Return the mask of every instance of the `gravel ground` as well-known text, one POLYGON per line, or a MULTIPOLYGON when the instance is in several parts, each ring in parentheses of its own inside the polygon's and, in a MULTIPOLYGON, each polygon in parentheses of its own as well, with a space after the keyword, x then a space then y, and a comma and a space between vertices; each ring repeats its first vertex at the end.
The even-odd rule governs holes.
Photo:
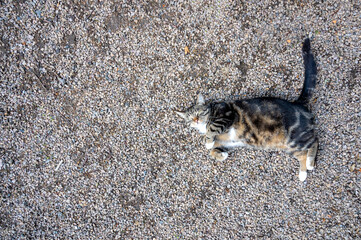
POLYGON ((326 1, 322 3, 299 1, 178 1, 172 4, 165 1, 74 1, 70 3, 43 1, 6 1, 0 1, 0 53, 1 71, 0 94, 0 194, 0 239, 256 239, 361 239, 361 160, 360 156, 361 122, 360 102, 361 6, 359 1, 326 1), (302 184, 298 179, 298 162, 284 153, 242 149, 233 152, 225 162, 216 162, 210 158, 201 138, 194 130, 186 129, 184 123, 171 112, 190 106, 200 91, 209 99, 229 99, 272 96, 293 100, 300 94, 303 80, 303 63, 300 45, 306 36, 310 36, 319 71, 317 89, 310 108, 315 115, 320 146, 316 168, 302 184))

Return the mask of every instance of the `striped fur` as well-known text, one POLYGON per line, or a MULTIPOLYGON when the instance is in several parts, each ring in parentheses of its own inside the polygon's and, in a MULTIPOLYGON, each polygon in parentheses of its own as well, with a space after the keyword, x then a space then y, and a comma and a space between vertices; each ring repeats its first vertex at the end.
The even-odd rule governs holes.
POLYGON ((300 164, 299 180, 304 181, 307 175, 307 170, 312 170, 314 167, 314 161, 317 153, 318 143, 315 132, 311 114, 305 105, 309 100, 315 87, 316 77, 316 66, 313 55, 310 50, 310 41, 306 38, 303 48, 303 53, 305 64, 305 82, 301 95, 297 101, 293 103, 281 99, 273 98, 259 98, 225 102, 213 102, 206 104, 203 97, 200 95, 196 104, 183 112, 176 111, 176 113, 182 117, 189 123, 191 127, 198 129, 200 133, 205 134, 206 143, 206 147, 211 150, 209 155, 218 160, 225 160, 228 156, 228 150, 238 147, 251 147, 261 149, 281 149, 288 152, 299 160, 300 164))

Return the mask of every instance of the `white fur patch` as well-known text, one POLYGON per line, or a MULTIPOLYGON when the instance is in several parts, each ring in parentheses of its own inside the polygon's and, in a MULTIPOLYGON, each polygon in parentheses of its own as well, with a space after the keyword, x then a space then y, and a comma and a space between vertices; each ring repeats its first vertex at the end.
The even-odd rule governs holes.
POLYGON ((228 135, 229 141, 222 141, 221 144, 226 147, 232 148, 239 147, 244 147, 248 145, 242 140, 237 137, 237 134, 235 128, 232 127, 228 132, 228 135))
POLYGON ((211 149, 214 145, 215 142, 214 141, 210 143, 206 143, 206 147, 207 149, 211 149))
POLYGON ((200 132, 198 133, 205 134, 207 131, 207 125, 206 123, 202 123, 194 124, 192 122, 191 127, 195 128, 200 132))
POLYGON ((305 171, 300 171, 299 174, 299 180, 303 182, 303 180, 304 182, 307 176, 307 172, 305 171))
POLYGON ((248 144, 246 144, 242 141, 230 141, 228 142, 222 142, 222 145, 226 147, 232 148, 237 147, 243 147, 247 145, 248 144))
POLYGON ((314 168, 314 166, 312 166, 314 159, 311 157, 307 157, 306 164, 307 171, 308 170, 313 170, 314 168))
POLYGON ((229 136, 230 140, 236 140, 236 132, 234 128, 232 127, 229 131, 228 135, 229 133, 229 136))

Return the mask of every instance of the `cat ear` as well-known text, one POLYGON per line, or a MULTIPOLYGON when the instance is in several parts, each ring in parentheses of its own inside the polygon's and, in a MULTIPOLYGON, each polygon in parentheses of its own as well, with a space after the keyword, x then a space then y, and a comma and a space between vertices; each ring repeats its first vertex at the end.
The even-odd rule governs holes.
POLYGON ((186 116, 185 112, 181 111, 174 110, 174 112, 180 116, 181 117, 185 119, 186 117, 186 116))
POLYGON ((201 105, 205 104, 205 102, 204 98, 202 94, 199 94, 198 97, 197 104, 201 105))

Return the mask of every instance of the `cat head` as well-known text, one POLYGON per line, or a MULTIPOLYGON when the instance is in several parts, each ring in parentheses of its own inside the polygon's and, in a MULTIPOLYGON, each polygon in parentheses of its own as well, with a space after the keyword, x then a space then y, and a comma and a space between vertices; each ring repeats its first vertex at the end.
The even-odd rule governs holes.
POLYGON ((175 114, 176 113, 184 119, 190 127, 198 129, 200 133, 205 134, 206 132, 206 128, 210 111, 210 110, 209 106, 205 104, 204 98, 200 93, 198 97, 197 103, 193 106, 184 111, 175 111, 175 114))

